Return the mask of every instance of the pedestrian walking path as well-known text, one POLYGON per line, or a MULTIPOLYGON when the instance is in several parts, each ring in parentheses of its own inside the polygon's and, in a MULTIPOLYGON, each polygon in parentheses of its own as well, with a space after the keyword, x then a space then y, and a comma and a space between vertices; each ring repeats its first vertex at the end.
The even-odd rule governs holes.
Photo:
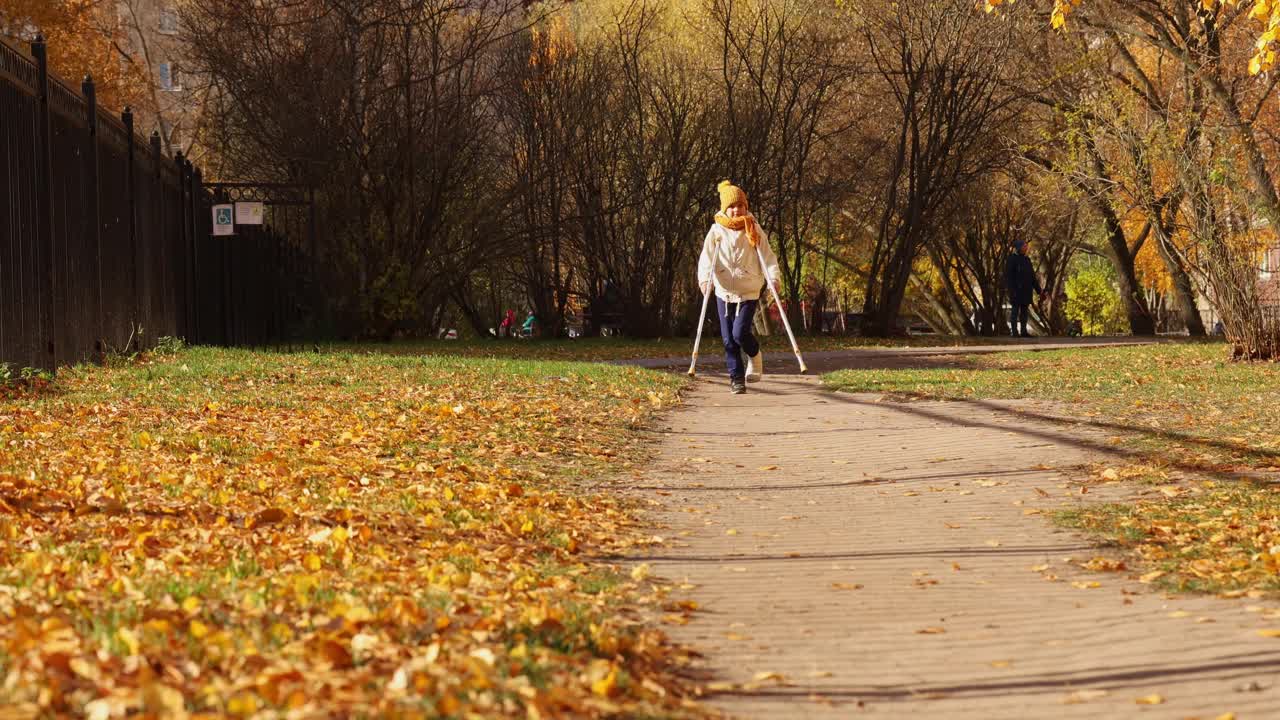
POLYGON ((1257 630, 1280 625, 1274 602, 1167 596, 1140 582, 1135 571, 1095 573, 1079 566, 1106 553, 1048 521, 1044 512, 1092 499, 1071 481, 1074 469, 1116 451, 1106 436, 1058 423, 1025 421, 1006 403, 883 402, 879 397, 825 392, 812 376, 772 374, 741 397, 728 394, 723 376, 699 379, 685 406, 659 429, 659 456, 635 491, 659 504, 651 519, 667 544, 639 557, 698 604, 687 625, 670 624, 672 636, 705 655, 698 671, 716 692, 709 702, 738 718, 1163 718, 1280 718, 1280 640, 1261 637, 1257 630))
MULTIPOLYGON (((974 355, 1024 350, 1061 350, 1088 347, 1109 347, 1131 345, 1142 345, 1166 341, 1158 338, 1041 338, 982 345, 941 347, 857 348, 804 353, 804 357, 811 372, 824 372, 835 369, 853 367, 858 363, 871 362, 882 364, 891 359, 900 364, 908 359, 941 356, 953 356, 959 353, 974 355)), ((699 369, 722 369, 725 363, 718 336, 704 339, 698 364, 699 369)), ((686 369, 691 359, 687 356, 668 357, 622 360, 618 364, 631 365, 653 369, 686 369)), ((786 371, 795 372, 796 364, 792 352, 784 351, 765 352, 766 367, 773 367, 779 364, 786 371)))

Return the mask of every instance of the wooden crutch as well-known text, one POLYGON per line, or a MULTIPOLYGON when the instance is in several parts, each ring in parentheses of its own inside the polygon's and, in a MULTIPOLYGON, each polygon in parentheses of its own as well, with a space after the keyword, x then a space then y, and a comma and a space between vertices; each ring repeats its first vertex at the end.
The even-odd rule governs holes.
POLYGON ((704 295, 701 306, 701 310, 692 354, 691 363, 688 372, 689 377, 695 376, 695 370, 706 314, 709 302, 709 298, 712 292, 712 288, 710 285, 704 295))
MULTIPOLYGON (((705 319, 710 297, 714 289, 714 275, 717 257, 717 253, 713 253, 711 271, 707 289, 704 293, 700 314, 698 318, 698 323, 695 340, 691 359, 691 363, 687 374, 692 377, 695 376, 695 368, 698 356, 702 334, 705 324, 705 319)), ((704 253, 707 246, 704 242, 704 253)))
POLYGON ((794 353, 798 361, 801 374, 807 373, 807 367, 803 359, 787 316, 778 294, 770 277, 759 244, 756 249, 761 269, 766 277, 766 283, 775 303, 779 309, 781 318, 791 344, 794 353))

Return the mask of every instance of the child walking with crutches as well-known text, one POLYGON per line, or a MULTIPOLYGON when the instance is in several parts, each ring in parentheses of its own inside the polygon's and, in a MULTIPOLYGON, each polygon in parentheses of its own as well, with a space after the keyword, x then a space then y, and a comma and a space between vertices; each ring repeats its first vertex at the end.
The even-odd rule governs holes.
POLYGON ((773 286, 779 281, 780 273, 776 256, 769 245, 767 236, 749 211, 746 193, 726 179, 718 187, 721 209, 707 235, 698 267, 698 282, 704 295, 714 286, 721 333, 725 348, 731 391, 736 394, 744 393, 746 379, 757 380, 763 375, 763 360, 759 343, 754 335, 752 326, 759 299, 767 280, 773 286))

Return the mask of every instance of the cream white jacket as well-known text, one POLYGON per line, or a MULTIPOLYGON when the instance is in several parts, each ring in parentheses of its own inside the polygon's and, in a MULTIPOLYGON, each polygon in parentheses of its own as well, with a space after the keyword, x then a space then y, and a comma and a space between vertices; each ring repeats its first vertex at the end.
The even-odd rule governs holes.
POLYGON ((713 223, 706 237, 697 272, 699 284, 713 278, 716 295, 724 301, 733 303, 758 300, 765 285, 766 274, 776 286, 781 276, 777 259, 770 245, 767 233, 760 229, 759 251, 764 261, 763 269, 755 248, 751 247, 745 232, 735 231, 713 223))

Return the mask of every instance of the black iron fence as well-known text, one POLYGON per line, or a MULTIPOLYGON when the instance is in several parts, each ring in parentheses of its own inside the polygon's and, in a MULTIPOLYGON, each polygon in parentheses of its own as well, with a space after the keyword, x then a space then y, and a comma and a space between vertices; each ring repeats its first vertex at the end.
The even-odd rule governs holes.
POLYGON ((48 369, 148 347, 162 336, 177 336, 193 343, 266 344, 288 340, 301 315, 298 285, 315 222, 239 227, 234 237, 212 237, 210 209, 216 198, 202 183, 201 172, 179 153, 171 158, 163 152, 158 133, 145 140, 136 134, 129 110, 117 117, 98 107, 91 78, 77 90, 48 72, 47 49, 39 38, 29 51, 0 40, 0 364, 48 369))
POLYGON ((211 219, 213 205, 262 204, 264 215, 262 225, 238 225, 233 238, 204 235, 195 244, 196 266, 202 269, 196 281, 196 298, 193 334, 201 343, 231 346, 263 346, 295 341, 301 336, 315 334, 309 329, 315 315, 309 310, 320 304, 305 301, 311 297, 309 258, 315 255, 316 226, 314 190, 298 184, 229 182, 206 184, 200 217, 211 219))

